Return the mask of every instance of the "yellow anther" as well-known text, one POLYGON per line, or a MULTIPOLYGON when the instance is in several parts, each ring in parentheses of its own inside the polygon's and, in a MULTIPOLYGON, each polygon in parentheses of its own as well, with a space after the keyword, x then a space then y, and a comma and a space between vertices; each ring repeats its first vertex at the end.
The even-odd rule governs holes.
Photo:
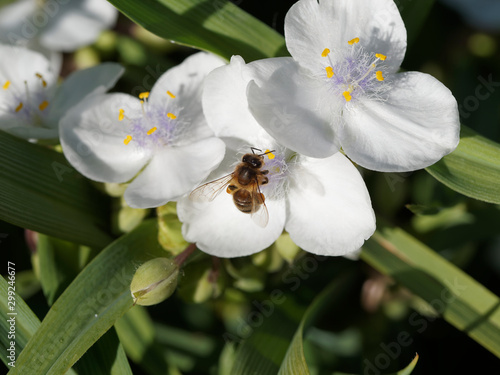
POLYGON ((327 48, 325 48, 321 54, 322 57, 326 57, 330 52, 331 51, 327 48))
POLYGON ((149 96, 150 92, 143 92, 139 94, 139 98, 142 99, 147 99, 149 96))
POLYGON ((153 133, 157 130, 157 127, 154 127, 150 129, 147 133, 147 135, 151 135, 153 133))
POLYGON ((268 148, 265 152, 265 156, 266 154, 270 160, 274 159, 275 157, 275 156, 268 148))
POLYGON ((167 113, 167 117, 171 119, 176 119, 177 117, 177 116, 171 113, 167 113))
POLYGON ((359 37, 357 37, 353 39, 347 42, 349 43, 347 44, 352 45, 358 43, 360 41, 359 37))
POLYGON ((127 136, 124 141, 124 144, 127 145, 129 144, 132 139, 132 136, 131 135, 127 135, 127 136))
POLYGON ((384 80, 384 78, 382 74, 382 71, 378 71, 377 70, 376 75, 377 80, 382 81, 384 80))
POLYGON ((167 94, 172 98, 175 98, 176 97, 172 92, 168 91, 167 90, 167 94))
POLYGON ((327 74, 327 78, 329 78, 333 77, 334 74, 333 69, 333 68, 329 66, 325 68, 327 74))
POLYGON ((45 101, 42 102, 39 106, 39 110, 42 111, 46 109, 49 104, 49 102, 45 100, 45 101))
POLYGON ((376 56, 376 57, 382 61, 385 61, 387 57, 388 56, 378 53, 374 55, 376 56))
POLYGON ((16 107, 15 111, 18 112, 23 108, 23 104, 22 102, 16 107))
POLYGON ((118 118, 120 122, 121 121, 124 119, 125 115, 124 116, 124 111, 123 109, 119 109, 119 114, 118 118))
POLYGON ((11 82, 10 82, 8 79, 4 85, 3 84, 3 89, 6 90, 9 88, 11 82))
POLYGON ((42 86, 45 88, 47 86, 47 82, 43 79, 43 76, 39 73, 35 73, 36 77, 40 79, 42 83, 42 86))
POLYGON ((349 91, 344 91, 343 93, 344 99, 345 97, 346 102, 349 102, 352 98, 349 91))

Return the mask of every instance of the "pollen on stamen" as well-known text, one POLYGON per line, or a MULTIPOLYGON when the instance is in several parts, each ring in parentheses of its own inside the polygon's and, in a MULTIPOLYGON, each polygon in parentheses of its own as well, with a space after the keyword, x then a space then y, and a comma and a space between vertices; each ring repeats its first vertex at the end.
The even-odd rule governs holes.
POLYGON ((23 107, 23 103, 21 101, 20 104, 16 107, 15 112, 19 112, 23 107))
POLYGON ((123 109, 119 109, 119 113, 118 120, 121 121, 124 119, 125 115, 124 116, 124 111, 123 109))
POLYGON ((42 111, 46 109, 49 104, 49 102, 45 100, 39 105, 39 110, 42 111))
POLYGON ((132 136, 131 135, 127 135, 127 136, 124 141, 124 144, 127 145, 129 144, 132 139, 132 136))
POLYGON ((382 61, 385 61, 387 57, 388 56, 378 53, 374 55, 376 56, 376 57, 382 61))
POLYGON ((154 133, 157 129, 157 127, 154 127, 150 129, 147 133, 147 135, 150 135, 154 133))
POLYGON ((47 82, 43 79, 43 76, 39 73, 35 73, 36 77, 40 79, 42 83, 42 86, 45 88, 47 86, 47 82))
POLYGON ((352 98, 349 92, 350 91, 345 91, 344 90, 343 95, 346 101, 347 102, 351 101, 352 98))
POLYGON ((167 113, 167 117, 171 119, 176 119, 177 117, 177 116, 171 113, 167 113))
POLYGON ((147 99, 149 96, 150 92, 143 92, 139 94, 139 99, 147 99))
POLYGON ((353 39, 347 42, 349 43, 347 44, 352 45, 358 43, 360 41, 359 37, 357 37, 353 39))
POLYGON ((265 152, 265 156, 266 154, 270 160, 274 159, 275 157, 275 156, 268 148, 265 152))
POLYGON ((327 78, 332 78, 334 74, 333 69, 331 66, 329 66, 325 68, 327 74, 327 78))
POLYGON ((384 78, 382 74, 382 71, 378 71, 377 70, 376 75, 377 80, 382 81, 384 80, 384 78))
POLYGON ((325 48, 321 54, 322 58, 323 57, 329 56, 328 55, 330 52, 331 51, 327 48, 325 48))
POLYGON ((172 98, 176 98, 176 97, 172 92, 168 91, 167 90, 167 95, 168 95, 172 98))
POLYGON ((6 90, 9 88, 11 82, 8 80, 7 80, 3 86, 3 89, 6 90))

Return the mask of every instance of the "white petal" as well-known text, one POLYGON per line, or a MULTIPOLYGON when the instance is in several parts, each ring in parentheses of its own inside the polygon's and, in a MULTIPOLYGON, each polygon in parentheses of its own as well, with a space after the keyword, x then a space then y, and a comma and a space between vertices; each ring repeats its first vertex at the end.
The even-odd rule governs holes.
POLYGON ((45 127, 46 114, 50 107, 42 114, 36 107, 45 100, 50 102, 54 91, 57 74, 48 60, 42 54, 20 47, 0 45, 0 55, 5 58, 0 59, 0 129, 7 131, 19 137, 43 139, 57 138, 57 131, 51 130, 49 126, 45 127), (17 113, 16 108, 22 103, 24 108, 17 113), (32 131, 28 128, 36 128, 40 129, 32 131), (36 111, 37 115, 33 115, 31 110, 36 111), (43 80, 36 75, 41 75, 43 80))
POLYGON ((158 80, 153 87, 149 99, 149 105, 158 108, 164 108, 166 112, 170 112, 177 116, 178 120, 190 124, 191 132, 196 134, 197 139, 201 139, 213 134, 207 126, 203 112, 201 102, 201 95, 205 77, 214 69, 223 65, 224 61, 215 55, 204 52, 200 52, 186 58, 182 63, 166 71, 158 80), (176 97, 172 98, 167 91, 176 97), (196 127, 195 131, 192 127, 196 127))
POLYGON ((216 168, 224 157, 225 145, 220 139, 212 137, 181 147, 168 147, 154 155, 147 167, 138 175, 128 187, 125 193, 124 198, 131 207, 140 208, 158 207, 170 201, 176 200, 180 197, 190 192, 206 178, 210 172, 216 168))
POLYGON ((92 94, 92 95, 103 94, 109 89, 113 87, 125 70, 119 64, 111 63, 104 63, 91 68, 77 71, 68 76, 59 88, 51 104, 51 110, 49 116, 49 121, 56 124, 65 112, 73 107, 83 100, 87 95, 92 94))
MULTIPOLYGON (((331 123, 334 119, 331 108, 330 100, 334 101, 323 82, 314 78, 290 58, 281 58, 281 68, 276 69, 269 79, 259 85, 253 81, 249 83, 247 92, 250 111, 261 126, 281 144, 286 147, 305 155, 315 157, 327 157, 338 151, 339 147, 331 123)), ((267 60, 261 60, 254 63, 265 64, 267 60)))
POLYGON ((37 8, 36 0, 18 0, 1 8, 0 13, 0 37, 2 41, 14 45, 26 45, 31 40, 36 37, 40 29, 33 24, 32 18, 37 8))
POLYGON ((237 257, 249 255, 260 251, 270 246, 282 233, 285 220, 285 202, 281 200, 273 201, 268 199, 266 203, 269 214, 269 222, 265 228, 258 226, 252 219, 250 215, 241 212, 234 206, 232 196, 223 191, 212 202, 204 203, 191 202, 187 196, 180 199, 177 205, 178 218, 183 222, 182 232, 185 239, 196 244, 199 249, 209 254, 221 257, 237 257))
POLYGON ((116 9, 105 0, 70 0, 62 5, 55 1, 48 2, 42 9, 41 14, 47 18, 46 25, 40 37, 41 43, 50 49, 61 51, 74 51, 80 47, 93 43, 102 31, 112 26, 115 22, 118 14, 116 9))
POLYGON ((138 147, 132 142, 127 145, 123 144, 130 128, 128 120, 118 121, 119 109, 124 109, 126 115, 132 118, 141 116, 141 107, 138 99, 124 94, 108 94, 89 97, 79 105, 66 113, 60 122, 60 138, 65 156, 74 167, 85 176, 96 181, 121 183, 130 180, 147 162, 151 158, 151 153, 138 147))
POLYGON ((347 155, 355 162, 368 169, 387 172, 410 171, 423 168, 433 164, 456 148, 459 141, 459 115, 456 101, 449 89, 430 75, 414 72, 396 74, 388 99, 384 102, 363 100, 344 113, 345 126, 341 135, 342 146, 347 155))
POLYGON ((294 4, 286 15, 285 22, 285 34, 287 47, 293 57, 302 65, 313 71, 318 72, 323 69, 323 61, 321 55, 325 47, 331 50, 349 47, 347 42, 359 36, 361 44, 370 51, 383 54, 387 56, 386 64, 396 70, 402 62, 406 48, 406 30, 398 10, 393 0, 320 0, 319 5, 317 0, 301 0, 294 4))
POLYGON ((247 65, 240 56, 233 56, 230 63, 214 70, 206 77, 203 94, 203 108, 208 123, 216 135, 220 137, 237 138, 245 140, 251 145, 256 145, 265 138, 271 139, 258 123, 248 109, 247 88, 249 81, 254 80, 260 83, 265 82, 276 68, 281 66, 282 59, 278 58, 262 60, 247 65))
POLYGON ((36 75, 36 73, 42 75, 47 84, 47 87, 54 85, 58 77, 58 73, 47 58, 41 54, 25 48, 5 45, 0 44, 0 56, 3 56, 0 60, 0 89, 8 79, 12 83, 7 90, 1 90, 0 92, 9 95, 15 94, 25 96, 26 92, 26 87, 25 80, 30 90, 41 88, 41 81, 36 75))
POLYGON ((364 182, 359 173, 349 160, 339 152, 327 159, 318 159, 306 158, 301 164, 302 169, 295 174, 290 186, 288 197, 289 205, 289 214, 285 228, 289 233, 293 241, 303 249, 314 254, 334 256, 351 254, 360 248, 365 240, 371 236, 375 229, 375 218, 369 195, 364 182))

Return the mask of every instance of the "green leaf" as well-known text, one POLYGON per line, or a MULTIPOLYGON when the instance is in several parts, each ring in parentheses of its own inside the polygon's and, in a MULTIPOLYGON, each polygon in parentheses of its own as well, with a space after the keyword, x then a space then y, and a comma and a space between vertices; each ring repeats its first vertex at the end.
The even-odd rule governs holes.
POLYGON ((293 338, 279 371, 278 375, 294 375, 292 374, 305 375, 310 374, 310 372, 304 355, 303 340, 305 330, 310 327, 321 312, 327 307, 334 302, 338 303, 350 291, 349 286, 353 284, 355 274, 351 273, 345 273, 338 277, 318 295, 307 309, 293 338))
POLYGON ((103 247, 112 240, 108 234, 109 224, 107 220, 109 203, 106 196, 100 193, 90 185, 89 181, 81 177, 67 162, 63 155, 47 148, 27 142, 0 131, 0 219, 18 226, 74 242, 97 247, 103 247))
MULTIPOLYGON (((413 371, 417 363, 419 358, 418 354, 416 354, 415 358, 411 361, 409 365, 403 369, 395 373, 387 374, 385 375, 410 375, 413 371)), ((353 375, 351 374, 344 373, 338 372, 336 372, 332 375, 353 375)))
MULTIPOLYGON (((15 346, 16 358, 26 345, 29 340, 35 333, 40 326, 40 321, 21 297, 16 294, 15 299, 15 306, 8 304, 8 299, 3 296, 8 296, 9 287, 13 287, 2 277, 0 277, 0 295, 4 298, 0 298, 0 357, 6 365, 12 361, 7 358, 8 354, 8 348, 10 348, 12 339, 7 336, 11 327, 9 320, 14 315, 7 315, 10 313, 16 313, 15 318, 15 346), (14 311, 10 310, 10 307, 15 307, 14 311)), ((67 372, 68 375, 77 375, 72 369, 67 372)))
MULTIPOLYGON (((311 326, 319 315, 331 304, 341 305, 341 300, 352 293, 353 279, 358 276, 350 271, 338 276, 319 294, 305 311, 302 307, 297 306, 289 295, 282 295, 278 302, 281 298, 281 303, 273 303, 269 300, 260 302, 259 314, 264 315, 263 322, 258 328, 247 333, 248 337, 237 350, 233 368, 231 374, 239 375, 254 374, 264 375, 285 374, 309 374, 309 369, 305 359, 303 348, 303 339, 305 331, 311 326)), ((231 335, 227 335, 226 339, 231 339, 231 335)))
POLYGON ((168 365, 164 354, 161 347, 155 341, 155 329, 152 321, 148 314, 146 309, 141 306, 135 306, 116 322, 115 327, 121 342, 127 354, 133 362, 138 364, 150 374, 163 374, 167 373, 168 365))
POLYGON ((123 346, 121 345, 115 330, 112 328, 103 335, 85 354, 74 366, 79 375, 132 375, 132 371, 128 362, 123 346))
MULTIPOLYGON (((413 237, 399 228, 383 228, 378 230, 364 245, 361 258, 380 272, 388 275, 430 304, 433 309, 451 324, 468 335, 500 358, 500 301, 498 297, 482 285, 413 237)), ((422 317, 418 322, 420 329, 426 329, 428 322, 422 317)))
POLYGON ((274 30, 228 1, 224 0, 205 1, 199 0, 107 0, 132 20, 155 34, 168 40, 196 48, 212 52, 228 59, 233 55, 242 55, 247 62, 267 57, 287 55, 283 37, 274 30))
POLYGON ((80 273, 54 304, 44 319, 42 324, 20 354, 15 367, 8 374, 62 374, 72 366, 133 304, 129 288, 131 280, 137 266, 150 259, 165 254, 156 241, 157 233, 156 222, 152 220, 144 223, 128 234, 121 237, 106 248, 80 273))
POLYGON ((37 253, 39 258, 40 280, 45 297, 49 306, 51 306, 63 291, 67 287, 80 271, 78 261, 78 256, 79 246, 70 242, 60 240, 41 234, 38 236, 37 249, 37 253))
POLYGON ((436 179, 452 189, 460 193, 473 198, 491 203, 500 204, 500 144, 481 136, 471 129, 462 125, 460 142, 456 150, 435 164, 425 169, 436 179))

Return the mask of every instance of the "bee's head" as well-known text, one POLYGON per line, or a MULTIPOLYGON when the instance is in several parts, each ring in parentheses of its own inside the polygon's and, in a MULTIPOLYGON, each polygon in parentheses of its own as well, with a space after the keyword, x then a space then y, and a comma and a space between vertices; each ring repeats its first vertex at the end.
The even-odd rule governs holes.
POLYGON ((263 163, 263 158, 261 155, 257 155, 248 153, 249 154, 245 154, 242 159, 242 162, 250 164, 253 168, 259 169, 262 167, 263 163))

